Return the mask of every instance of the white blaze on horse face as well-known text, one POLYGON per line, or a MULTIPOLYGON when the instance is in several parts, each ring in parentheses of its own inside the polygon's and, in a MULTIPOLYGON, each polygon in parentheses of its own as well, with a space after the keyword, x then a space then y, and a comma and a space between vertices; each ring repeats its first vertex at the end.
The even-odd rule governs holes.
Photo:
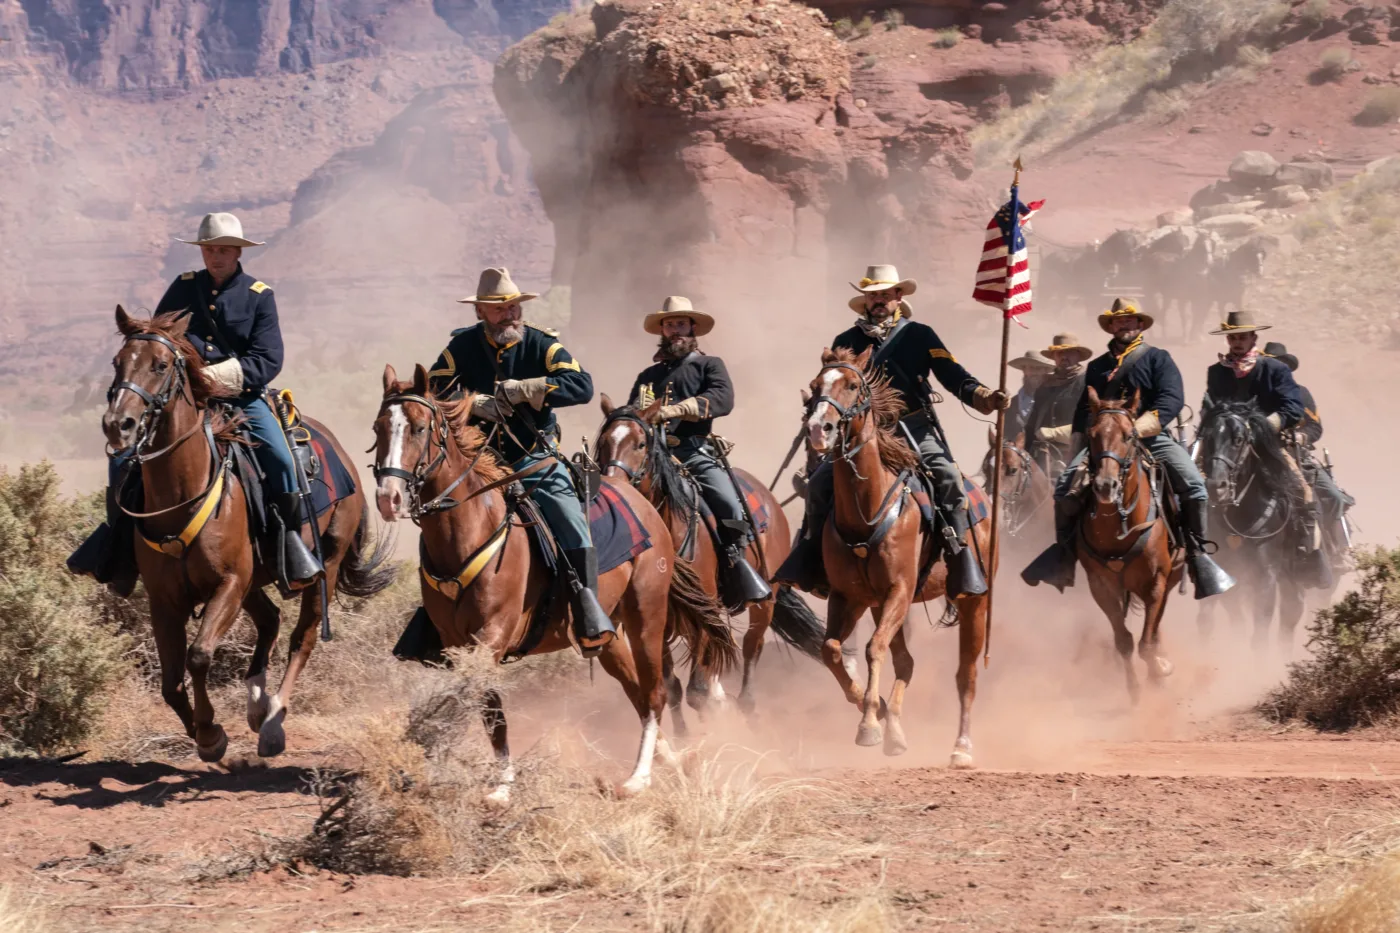
MULTIPOLYGON (((607 445, 614 453, 611 459, 622 460, 625 445, 632 432, 632 426, 625 422, 621 422, 614 425, 606 439, 611 443, 607 445)), ((607 475, 611 467, 605 465, 602 470, 603 474, 607 475)))
MULTIPOLYGON (((381 516, 386 521, 393 521, 406 516, 406 484, 400 476, 380 476, 376 497, 381 516)), ((383 467, 402 469, 404 440, 410 425, 402 404, 394 404, 389 407, 389 437, 383 467)))
MULTIPOLYGON (((826 451, 826 433, 822 428, 827 422, 827 415, 831 404, 826 401, 819 401, 815 407, 807 422, 809 444, 814 451, 822 452, 826 451)), ((822 375, 818 396, 830 397, 836 382, 841 376, 841 370, 833 368, 822 375)))

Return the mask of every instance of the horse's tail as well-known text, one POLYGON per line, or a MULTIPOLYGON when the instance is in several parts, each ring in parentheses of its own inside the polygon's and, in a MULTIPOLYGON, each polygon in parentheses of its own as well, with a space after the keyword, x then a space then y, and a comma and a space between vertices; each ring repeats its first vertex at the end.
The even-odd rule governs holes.
POLYGON ((668 597, 669 633, 687 644, 692 663, 707 675, 720 676, 734 669, 739 664, 740 652, 729 625, 726 612, 717 599, 706 592, 694 567, 688 561, 676 560, 673 564, 673 575, 668 597))
POLYGON ((367 503, 363 508, 361 518, 350 547, 341 565, 336 584, 336 591, 350 597, 367 598, 378 594, 393 583, 398 573, 398 566, 388 562, 394 550, 395 538, 393 534, 377 535, 373 528, 370 510, 367 503))
POLYGON ((821 650, 826 638, 826 625, 815 613, 803 598, 788 585, 781 585, 777 592, 772 619, 771 628, 782 640, 802 653, 817 660, 821 660, 821 650))

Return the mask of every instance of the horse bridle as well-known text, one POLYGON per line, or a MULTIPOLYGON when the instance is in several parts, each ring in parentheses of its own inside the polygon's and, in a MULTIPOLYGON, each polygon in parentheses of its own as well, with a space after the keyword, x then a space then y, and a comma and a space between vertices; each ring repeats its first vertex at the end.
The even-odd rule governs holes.
POLYGON ((635 423, 641 428, 645 441, 643 465, 640 470, 635 471, 618 459, 613 459, 602 465, 600 469, 604 472, 613 467, 617 468, 627 477, 633 488, 639 488, 646 474, 645 464, 659 433, 640 416, 629 412, 614 411, 605 421, 603 430, 618 422, 635 423))
MULTIPOLYGON (((1232 536, 1252 540, 1265 540, 1275 537, 1288 527, 1292 511, 1290 503, 1286 497, 1281 500, 1284 506, 1278 528, 1267 534, 1260 534, 1275 514, 1275 507, 1279 499, 1268 500, 1263 512, 1248 528, 1243 530, 1236 528, 1230 517, 1230 508, 1239 508, 1253 484, 1257 472, 1240 488, 1236 477, 1254 453, 1253 441, 1247 437, 1246 441, 1240 445, 1245 451, 1238 461, 1215 451, 1212 444, 1212 453, 1207 459, 1207 463, 1219 462, 1225 464, 1227 471, 1226 488, 1229 501, 1221 510, 1222 521, 1232 536)), ((1231 420, 1243 426, 1248 436, 1249 430, 1249 420, 1236 410, 1221 409, 1214 417, 1231 420)))
POLYGON ((822 374, 830 369, 841 369, 854 373, 859 382, 857 401, 848 408, 829 395, 818 395, 811 398, 809 410, 814 411, 820 403, 825 402, 835 409, 839 415, 837 432, 840 449, 838 456, 854 468, 853 458, 870 440, 863 441, 854 448, 850 448, 849 425, 857 417, 868 413, 872 410, 873 396, 863 370, 851 364, 837 361, 823 367, 822 374))
MULTIPOLYGON (((1253 479, 1237 492, 1237 475, 1253 452, 1253 445, 1247 440, 1241 445, 1244 449, 1244 454, 1238 461, 1215 451, 1213 444, 1211 456, 1206 459, 1207 463, 1221 462, 1226 465, 1227 473, 1226 487, 1231 506, 1238 506, 1248 491, 1253 479)), ((1221 409, 1216 416, 1222 420, 1228 419, 1242 426, 1248 436, 1249 427, 1248 420, 1237 411, 1221 409)))
POLYGON ((423 516, 455 507, 460 502, 449 495, 465 480, 488 445, 484 443, 466 470, 440 494, 425 504, 421 500, 421 488, 448 458, 448 427, 446 418, 436 401, 425 396, 409 393, 401 393, 383 398, 380 411, 393 404, 412 403, 423 406, 430 411, 429 437, 413 470, 384 466, 377 459, 372 468, 376 484, 385 476, 403 479, 408 493, 410 518, 416 523, 423 516), (435 443, 438 449, 437 455, 431 459, 435 443))
POLYGON ((170 445, 151 455, 141 454, 144 447, 154 436, 167 406, 174 398, 183 393, 188 384, 187 363, 183 354, 175 343, 163 335, 152 333, 137 333, 127 336, 123 343, 123 348, 132 341, 143 341, 156 343, 171 351, 174 362, 156 393, 151 393, 143 387, 127 380, 115 382, 108 388, 107 397, 109 407, 123 390, 131 392, 141 398, 144 405, 138 425, 138 437, 131 449, 136 462, 146 462, 164 454, 176 445, 170 445))
MULTIPOLYGON (((1140 436, 1132 415, 1128 410, 1121 408, 1103 408, 1094 414, 1093 419, 1095 423, 1105 415, 1121 415, 1127 418, 1133 427, 1127 438, 1130 454, 1126 457, 1110 451, 1090 452, 1090 475, 1096 475, 1099 464, 1104 460, 1110 460, 1118 464, 1125 477, 1130 473, 1134 466, 1140 465, 1140 436)), ((1140 486, 1132 502, 1125 505, 1122 498, 1126 488, 1126 482, 1119 482, 1114 503, 1123 529, 1120 539, 1124 538, 1135 529, 1130 529, 1127 523, 1132 512, 1136 507, 1141 491, 1140 486)))

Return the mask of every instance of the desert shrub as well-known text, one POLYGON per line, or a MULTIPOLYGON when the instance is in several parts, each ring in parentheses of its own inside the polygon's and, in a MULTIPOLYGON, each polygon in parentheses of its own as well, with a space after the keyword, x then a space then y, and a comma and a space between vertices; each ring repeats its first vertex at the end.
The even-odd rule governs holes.
POLYGON ((1400 853, 1396 853, 1365 870, 1356 881, 1330 897, 1312 901, 1298 910, 1291 928, 1292 933, 1388 933, 1400 928, 1400 853))
POLYGON ((932 43, 935 48, 946 49, 956 46, 962 39, 962 32, 958 29, 953 27, 936 30, 932 43))
POLYGON ((1336 81, 1346 74, 1351 69, 1354 60, 1349 48, 1335 47, 1324 52, 1320 57, 1318 68, 1313 71, 1313 81, 1336 81))
POLYGON ((1253 70, 1259 70, 1270 65, 1271 57, 1268 52, 1256 46, 1248 44, 1240 47, 1237 53, 1237 60, 1242 67, 1253 70))
POLYGON ((1291 665, 1287 680, 1268 694, 1259 708, 1263 714, 1277 721, 1300 720, 1322 729, 1342 730, 1379 721, 1400 711, 1400 550, 1376 549, 1359 555, 1360 586, 1332 606, 1318 612, 1308 627, 1313 658, 1291 665))
POLYGON ((898 9, 891 8, 884 13, 883 22, 886 30, 893 31, 905 24, 905 18, 903 12, 898 9))
POLYGON ((43 933, 51 928, 37 904, 34 898, 16 893, 14 889, 7 886, 0 886, 0 931, 7 933, 43 933))
POLYGON ((832 23, 832 29, 836 36, 843 40, 847 40, 851 38, 855 35, 855 28, 852 20, 848 17, 840 17, 832 23))
POLYGON ((871 16, 866 15, 853 28, 854 35, 858 38, 863 38, 870 35, 874 29, 874 22, 871 16))
POLYGON ((102 694, 131 668, 124 658, 130 640, 118 632, 110 614, 117 608, 91 581, 70 575, 63 561, 98 520, 98 499, 62 499, 59 477, 50 464, 44 463, 11 473, 0 468, 0 671, 0 750, 50 752, 81 741, 93 727, 102 694))
POLYGON ((1391 88, 1378 89, 1369 95, 1362 109, 1355 118, 1356 123, 1367 126, 1378 126, 1393 123, 1400 117, 1400 88, 1391 88))
POLYGON ((1300 21, 1307 25, 1315 27, 1323 22, 1327 17, 1330 11, 1330 0, 1306 0, 1296 11, 1300 21))
POLYGON ((874 68, 878 62, 878 56, 870 52, 865 52, 860 57, 860 70, 869 70, 874 68))

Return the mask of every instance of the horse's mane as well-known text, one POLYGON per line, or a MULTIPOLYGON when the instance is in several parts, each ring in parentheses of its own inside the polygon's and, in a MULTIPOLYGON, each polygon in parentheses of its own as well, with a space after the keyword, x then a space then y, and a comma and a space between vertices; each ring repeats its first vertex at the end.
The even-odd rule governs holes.
POLYGON ((1214 404, 1203 418, 1201 430, 1203 441, 1208 437, 1206 429, 1227 412, 1243 418, 1249 430, 1251 443, 1259 464, 1259 469, 1267 487, 1289 496, 1295 506, 1301 506, 1305 495, 1296 480, 1286 448, 1281 438, 1268 422, 1267 416, 1253 399, 1242 401, 1227 401, 1214 404))
MULTIPOLYGON (((120 333, 125 339, 135 334, 158 335, 172 342, 178 349, 185 362, 188 382, 197 408, 208 409, 214 385, 206 373, 207 363, 186 336, 187 321, 183 321, 186 311, 160 313, 148 318, 127 317, 128 327, 120 333)), ((240 442, 239 429, 247 418, 240 412, 215 409, 211 416, 211 426, 216 440, 227 442, 240 442)))
POLYGON ((468 422, 475 393, 466 393, 454 400, 436 399, 448 426, 448 432, 459 453, 468 458, 475 458, 473 471, 482 482, 490 483, 505 477, 511 472, 499 459, 495 451, 490 448, 485 448, 486 434, 468 422))
MULTIPOLYGON (((873 371, 867 367, 863 370, 871 398, 871 411, 875 418, 877 450, 883 467, 896 474, 917 467, 919 463, 918 454, 896 434, 897 425, 903 412, 903 402, 900 393, 891 386, 889 378, 877 370, 873 371)), ((841 348, 831 352, 836 361, 856 366, 858 355, 847 349, 841 348)))
MULTIPOLYGON (((643 467, 644 473, 651 476, 657 501, 666 503, 674 510, 681 521, 688 523, 695 507, 694 496, 685 475, 664 444, 654 443, 648 446, 643 467)), ((608 426, 623 418, 641 418, 642 409, 633 405, 617 407, 606 417, 593 451, 595 462, 600 457, 602 440, 608 426)))

